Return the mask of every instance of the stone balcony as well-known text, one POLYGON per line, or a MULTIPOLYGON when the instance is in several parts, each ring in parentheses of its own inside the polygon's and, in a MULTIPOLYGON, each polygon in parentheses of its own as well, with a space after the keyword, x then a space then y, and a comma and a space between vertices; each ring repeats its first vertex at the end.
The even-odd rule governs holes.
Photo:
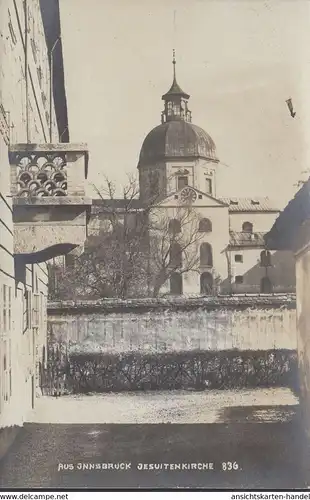
POLYGON ((11 193, 13 200, 14 241, 14 253, 28 256, 27 262, 38 262, 65 254, 77 247, 83 245, 86 238, 87 223, 91 206, 91 199, 86 197, 85 189, 88 170, 88 153, 86 144, 62 144, 21 144, 11 145, 9 152, 11 171, 11 193))

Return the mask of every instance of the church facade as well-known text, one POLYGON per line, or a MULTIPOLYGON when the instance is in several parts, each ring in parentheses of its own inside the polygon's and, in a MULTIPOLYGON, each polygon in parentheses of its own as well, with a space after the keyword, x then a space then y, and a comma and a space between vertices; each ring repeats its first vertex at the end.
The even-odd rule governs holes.
MULTIPOLYGON (((218 198, 217 172, 219 165, 215 144, 210 135, 192 122, 192 116, 188 103, 190 96, 180 88, 176 78, 176 62, 173 56, 173 82, 169 91, 162 96, 164 106, 160 123, 147 134, 141 148, 138 165, 139 179, 139 200, 135 200, 133 212, 144 210, 148 213, 149 239, 149 279, 160 294, 195 294, 293 292, 295 285, 293 256, 288 252, 271 252, 265 248, 264 235, 272 226, 280 211, 269 198, 242 197, 218 198)), ((95 200, 93 204, 90 231, 94 234, 99 234, 102 221, 109 217, 108 200, 95 200)), ((120 208, 123 200, 118 200, 120 208)))

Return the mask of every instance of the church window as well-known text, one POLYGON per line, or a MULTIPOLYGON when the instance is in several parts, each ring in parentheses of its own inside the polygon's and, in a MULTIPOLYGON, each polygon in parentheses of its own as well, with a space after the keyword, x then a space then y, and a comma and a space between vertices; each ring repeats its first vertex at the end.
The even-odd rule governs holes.
POLYGON ((253 224, 250 222, 247 221, 243 223, 242 227, 242 231, 248 233, 252 233, 253 231, 253 224))
POLYGON ((180 233, 181 231, 181 224, 179 220, 175 219, 171 219, 169 222, 169 233, 174 234, 180 233))
POLYGON ((243 276, 241 275, 237 275, 235 278, 235 283, 238 284, 242 284, 243 282, 243 276))
POLYGON ((199 226, 198 228, 199 232, 211 232, 212 230, 212 223, 209 218, 204 218, 199 221, 199 226))
POLYGON ((266 267, 271 266, 271 255, 269 251, 263 250, 260 255, 260 263, 262 267, 266 267))
POLYGON ((174 295, 181 295, 183 292, 183 284, 182 275, 178 273, 172 273, 170 279, 170 293, 174 295))
POLYGON ((170 251, 170 265, 176 268, 178 268, 182 266, 182 251, 181 246, 177 243, 175 242, 171 244, 170 251))
POLYGON ((187 186, 188 186, 188 176, 178 176, 177 179, 177 190, 180 190, 187 186))
POLYGON ((212 180, 208 178, 206 178, 206 193, 211 194, 212 194, 212 180))
POLYGON ((200 279, 200 293, 204 295, 208 295, 212 294, 213 290, 213 278, 210 272, 205 272, 201 274, 200 279))
POLYGON ((242 263, 243 261, 243 255, 239 254, 236 254, 235 257, 235 262, 237 262, 242 263))
POLYGON ((207 266, 212 267, 213 265, 213 261, 212 248, 210 244, 205 242, 201 244, 200 249, 200 265, 203 266, 207 266))

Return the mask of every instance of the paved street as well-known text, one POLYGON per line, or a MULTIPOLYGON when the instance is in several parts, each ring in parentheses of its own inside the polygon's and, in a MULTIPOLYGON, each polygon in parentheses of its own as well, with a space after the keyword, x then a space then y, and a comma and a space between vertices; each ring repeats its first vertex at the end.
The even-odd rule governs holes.
POLYGON ((171 423, 175 424, 220 423, 231 422, 232 414, 237 407, 244 411, 238 412, 238 421, 249 422, 249 418, 254 422, 260 421, 271 422, 286 420, 290 413, 290 408, 297 404, 298 400, 290 390, 285 388, 274 388, 270 389, 233 390, 216 390, 199 392, 182 390, 168 391, 147 391, 66 396, 58 398, 50 397, 43 397, 38 400, 35 411, 29 421, 39 423, 88 424, 93 423, 100 424, 104 423, 123 424, 150 424, 171 423), (282 406, 286 407, 286 412, 281 412, 282 406), (250 414, 245 410, 250 407, 252 409, 250 414))
MULTIPOLYGON (((283 488, 303 486, 300 469, 296 398, 288 391, 280 389, 274 392, 258 391, 234 393, 194 393, 152 394, 128 395, 84 396, 80 398, 70 398, 50 399, 45 406, 47 412, 54 409, 50 416, 51 423, 47 423, 47 414, 43 412, 43 402, 38 410, 36 422, 26 424, 10 451, 0 465, 0 486, 5 487, 55 487, 66 488, 89 487, 98 488, 119 487, 123 488, 144 487, 222 487, 283 488), (173 406, 178 399, 179 415, 188 413, 189 406, 195 415, 200 405, 198 413, 207 415, 206 408, 209 401, 211 424, 205 417, 205 423, 180 423, 180 416, 169 414, 171 424, 161 424, 160 420, 167 422, 167 418, 157 417, 157 423, 151 423, 155 405, 160 416, 160 407, 173 406), (196 462, 213 464, 213 470, 139 470, 139 463, 150 464, 187 464, 196 462), (129 400, 138 408, 144 406, 145 411, 137 423, 120 423, 124 419, 125 411, 117 420, 117 415, 121 406, 125 407, 129 400), (111 408, 113 399, 115 403, 115 418, 119 423, 104 423, 104 412, 98 409, 111 408), (104 470, 107 464, 126 463, 132 465, 129 470, 104 470), (76 408, 75 423, 68 423, 68 409, 76 408), (97 405, 97 416, 88 423, 83 422, 93 411, 97 405), (232 471, 224 470, 223 462, 236 462, 232 471), (81 464, 95 464, 91 470, 80 470, 81 464), (64 423, 55 423, 56 407, 59 411, 58 419, 64 423), (87 397, 89 402, 88 416, 85 412, 87 397), (151 409, 148 419, 146 412, 151 409), (222 405, 218 402, 221 395, 222 405), (213 418, 216 412, 218 419, 213 418)), ((132 420, 132 410, 129 406, 128 421, 132 420)))

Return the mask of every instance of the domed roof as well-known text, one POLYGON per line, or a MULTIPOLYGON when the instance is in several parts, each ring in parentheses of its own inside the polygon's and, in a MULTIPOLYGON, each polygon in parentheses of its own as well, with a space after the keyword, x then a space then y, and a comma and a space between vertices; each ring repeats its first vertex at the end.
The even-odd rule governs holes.
POLYGON ((162 124, 152 129, 145 139, 141 149, 139 161, 139 166, 152 163, 167 158, 199 157, 217 161, 215 143, 209 135, 201 128, 189 122, 181 120, 174 120, 162 124))

